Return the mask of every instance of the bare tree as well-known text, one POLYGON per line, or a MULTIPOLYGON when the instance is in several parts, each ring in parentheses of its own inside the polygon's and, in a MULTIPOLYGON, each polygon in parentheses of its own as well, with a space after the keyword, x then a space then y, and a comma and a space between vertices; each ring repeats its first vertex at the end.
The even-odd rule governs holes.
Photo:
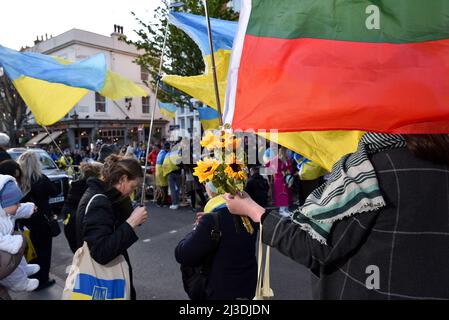
POLYGON ((0 129, 6 132, 10 137, 10 145, 13 147, 19 145, 18 132, 23 130, 24 126, 29 118, 31 114, 23 100, 8 77, 0 72, 0 129))

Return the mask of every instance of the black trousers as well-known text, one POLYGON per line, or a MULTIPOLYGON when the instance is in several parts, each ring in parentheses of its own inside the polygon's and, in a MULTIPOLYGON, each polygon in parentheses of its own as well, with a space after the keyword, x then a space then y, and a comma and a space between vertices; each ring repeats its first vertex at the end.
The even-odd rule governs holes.
POLYGON ((51 263, 52 243, 52 237, 50 233, 50 228, 47 221, 42 217, 36 215, 35 219, 30 219, 30 221, 26 221, 25 225, 30 231, 30 238, 38 257, 28 262, 34 264, 38 264, 40 267, 40 271, 29 277, 39 279, 40 283, 44 283, 49 280, 49 276, 51 263))
POLYGON ((207 201, 201 189, 196 189, 198 190, 193 190, 189 191, 189 196, 190 194, 192 208, 195 209, 196 205, 196 193, 200 197, 201 205, 202 206, 204 207, 206 205, 207 201))

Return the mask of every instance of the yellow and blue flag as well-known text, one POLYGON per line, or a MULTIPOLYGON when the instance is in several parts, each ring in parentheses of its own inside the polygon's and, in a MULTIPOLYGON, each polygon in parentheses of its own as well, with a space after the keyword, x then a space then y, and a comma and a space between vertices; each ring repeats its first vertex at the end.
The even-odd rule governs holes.
POLYGON ((130 96, 148 96, 147 92, 130 80, 108 70, 106 66, 106 59, 104 54, 98 54, 82 61, 73 63, 59 58, 32 52, 20 52, 0 46, 0 64, 33 114, 38 124, 43 125, 51 125, 58 121, 68 113, 90 90, 95 91, 106 97, 115 100, 130 96))
POLYGON ((218 111, 214 109, 207 106, 206 107, 202 107, 198 108, 199 118, 200 121, 203 127, 203 130, 211 130, 218 129, 219 127, 219 115, 218 111))
POLYGON ((73 290, 71 298, 73 300, 124 300, 126 292, 126 283, 124 279, 117 279, 111 280, 101 279, 88 274, 80 273, 76 280, 76 284, 73 290))
POLYGON ((159 101, 159 105, 161 114, 169 118, 175 118, 176 116, 176 109, 177 109, 176 105, 169 103, 163 103, 159 101))
MULTIPOLYGON (((169 22, 185 32, 198 46, 202 53, 206 69, 204 74, 196 76, 184 77, 186 76, 167 75, 162 78, 162 81, 176 88, 201 101, 215 109, 217 109, 214 87, 211 59, 211 53, 208 35, 206 17, 187 13, 175 12, 169 13, 169 22)), ((220 99, 223 104, 226 90, 227 75, 233 42, 237 27, 237 22, 223 20, 211 18, 210 20, 214 51, 214 55, 220 99)))
POLYGON ((163 169, 163 165, 167 152, 166 150, 162 149, 158 154, 156 159, 155 174, 156 186, 158 186, 163 187, 168 186, 168 181, 167 176, 164 175, 163 169))

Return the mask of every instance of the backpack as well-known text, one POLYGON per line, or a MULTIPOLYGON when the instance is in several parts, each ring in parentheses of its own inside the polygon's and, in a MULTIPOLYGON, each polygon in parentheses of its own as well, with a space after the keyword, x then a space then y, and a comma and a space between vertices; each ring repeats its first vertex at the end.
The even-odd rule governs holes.
POLYGON ((218 248, 219 243, 221 235, 221 232, 219 226, 219 219, 218 214, 212 213, 214 220, 214 226, 211 232, 211 238, 214 243, 214 250, 206 257, 204 262, 201 266, 193 267, 181 264, 180 268, 182 276, 183 286, 185 291, 191 300, 197 301, 202 300, 206 300, 208 295, 206 290, 207 286, 208 278, 214 257, 218 248))

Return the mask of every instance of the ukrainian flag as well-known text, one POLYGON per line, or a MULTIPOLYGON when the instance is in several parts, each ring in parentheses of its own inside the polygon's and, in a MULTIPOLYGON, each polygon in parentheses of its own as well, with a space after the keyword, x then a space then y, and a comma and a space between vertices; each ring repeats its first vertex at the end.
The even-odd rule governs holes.
POLYGON ((115 100, 131 96, 148 96, 145 90, 126 78, 107 70, 105 54, 98 54, 88 59, 74 63, 59 58, 32 52, 20 52, 0 46, 0 64, 33 114, 38 124, 43 125, 51 125, 58 121, 68 113, 90 90, 95 91, 106 97, 115 100))
MULTIPOLYGON (((206 69, 203 75, 187 77, 174 75, 167 75, 162 78, 162 81, 176 88, 201 101, 215 109, 217 109, 214 86, 211 58, 211 53, 208 35, 206 17, 187 13, 171 12, 169 15, 169 22, 185 32, 198 46, 202 53, 206 69)), ((214 50, 214 54, 220 98, 223 104, 226 90, 227 75, 232 47, 234 38, 237 28, 237 22, 228 21, 211 18, 211 28, 214 50)))
POLYGON ((126 283, 124 279, 118 279, 110 280, 100 279, 88 274, 79 274, 76 280, 76 284, 71 297, 72 300, 124 300, 126 292, 126 283))
MULTIPOLYGON (((283 146, 305 156, 330 172, 333 164, 339 160, 343 155, 353 152, 357 149, 358 142, 364 133, 360 131, 327 131, 315 132, 310 131, 306 132, 286 132, 273 134, 269 132, 258 134, 283 146)), ((195 42, 202 52, 206 67, 206 71, 203 75, 188 77, 169 75, 163 77, 162 81, 188 94, 217 110, 214 87, 214 83, 212 75, 211 54, 205 17, 186 13, 171 12, 169 16, 169 22, 186 32, 195 42)), ((237 22, 215 19, 211 19, 211 28, 213 41, 220 100, 224 103, 232 46, 237 29, 237 22)), ((276 107, 275 100, 272 107, 276 107)), ((271 125, 267 124, 267 130, 271 125)))
POLYGON ((207 106, 205 107, 198 108, 199 116, 199 118, 204 130, 211 130, 218 129, 219 127, 219 116, 218 111, 207 106))
POLYGON ((156 186, 164 187, 169 185, 168 184, 167 176, 164 176, 163 168, 163 164, 167 153, 168 152, 163 149, 158 153, 156 160, 155 172, 156 186))
POLYGON ((161 114, 169 118, 175 118, 176 116, 176 109, 177 109, 176 105, 168 103, 163 103, 159 101, 159 106, 161 114))

